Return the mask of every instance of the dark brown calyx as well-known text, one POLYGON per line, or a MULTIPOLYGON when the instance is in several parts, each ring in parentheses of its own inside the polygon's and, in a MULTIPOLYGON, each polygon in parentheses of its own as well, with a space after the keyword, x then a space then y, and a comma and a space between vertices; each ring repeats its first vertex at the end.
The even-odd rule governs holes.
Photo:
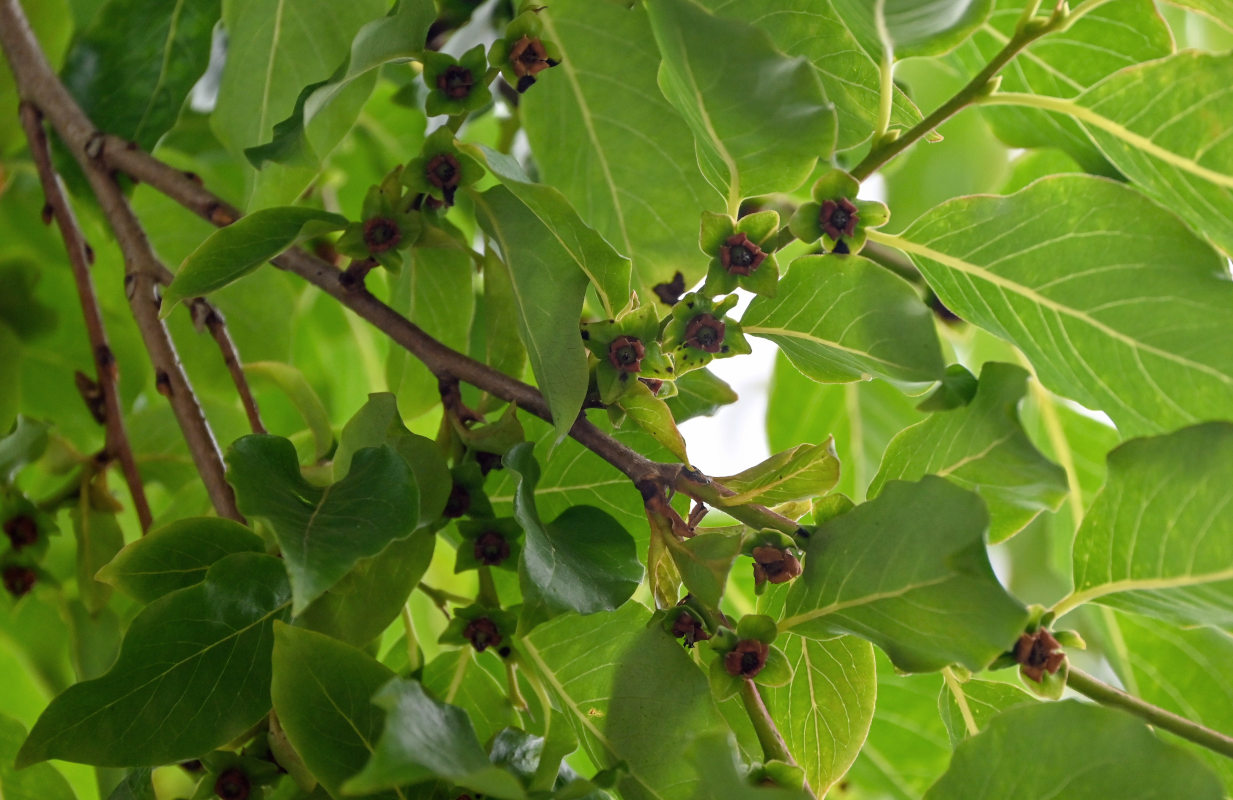
POLYGON ((6 590, 14 597, 20 597, 28 593, 33 587, 37 581, 37 574, 30 567, 16 566, 11 566, 4 569, 3 574, 3 583, 6 590))
POLYGON ((639 378, 639 381, 646 385, 653 395, 658 395, 663 386, 664 381, 660 379, 639 378))
POLYGON ((251 792, 251 783, 246 773, 237 767, 233 767, 226 770, 219 775, 214 787, 215 794, 224 800, 246 800, 251 792))
POLYGON ((639 339, 626 335, 617 338, 610 343, 608 354, 608 358, 611 365, 621 372, 635 373, 641 370, 641 362, 645 355, 645 347, 639 339))
POLYGON ((687 611, 682 611, 673 623, 672 634, 675 638, 683 638, 686 647, 692 647, 696 642, 710 639, 711 635, 697 618, 687 611))
POLYGON ((461 99, 467 97, 475 83, 473 74, 470 70, 457 65, 453 65, 437 76, 437 87, 448 97, 452 99, 461 99))
POLYGON ((515 44, 510 53, 510 61, 516 76, 520 78, 533 76, 556 64, 552 60, 548 59, 546 50, 541 40, 523 35, 515 44))
POLYGON ((441 153, 430 159, 425 166, 425 178, 432 185, 442 190, 445 205, 452 205, 455 192, 460 184, 462 173, 461 166, 456 157, 449 153, 441 153))
POLYGON ((1042 628, 1034 633, 1023 633, 1014 646, 1014 658, 1021 666, 1022 673, 1037 683, 1041 682, 1045 673, 1052 674, 1056 673, 1065 661, 1065 652, 1061 645, 1049 631, 1042 628))
POLYGON ((730 274, 745 275, 752 274, 765 259, 766 255, 754 242, 750 241, 745 233, 738 233, 727 238, 720 249, 720 258, 723 266, 730 274))
POLYGON ((474 546, 474 556, 479 563, 488 566, 495 566, 504 562, 510 555, 510 544, 500 532, 493 530, 489 530, 481 534, 476 540, 474 546))
POLYGON ((38 541, 38 526, 34 519, 24 514, 19 514, 6 521, 3 526, 4 533, 8 536, 13 550, 19 550, 38 541))
POLYGON ((725 324, 710 313, 696 315, 686 326, 684 342, 687 346, 710 353, 717 353, 721 350, 725 334, 725 324))
POLYGON ((464 636, 473 646, 477 652, 482 652, 489 647, 496 647, 500 645, 503 639, 497 626, 489 617, 482 617, 470 622, 464 630, 464 636))
POLYGON ((790 551, 768 546, 760 546, 753 549, 755 583, 760 585, 765 582, 776 584, 785 583, 799 576, 803 570, 799 561, 790 551))
POLYGON ((471 497, 467 488, 459 483, 455 482, 452 487, 449 497, 442 513, 446 518, 458 518, 464 515, 469 510, 471 503, 471 497))
POLYGON ((766 643, 752 639, 746 639, 738 642, 734 649, 724 655, 724 668, 730 674, 738 677, 751 678, 758 674, 764 667, 769 653, 769 647, 766 643))
POLYGON ((823 203, 820 211, 819 218, 822 228, 832 239, 838 240, 845 236, 853 236, 858 218, 857 208, 846 198, 841 198, 837 201, 829 199, 823 203))
POLYGON ((678 301, 686 289, 683 275, 680 271, 676 271, 671 281, 661 283, 654 286, 652 290, 661 301, 667 305, 674 305, 678 301))
POLYGON ((401 239, 401 232, 398 226, 393 220, 382 217, 375 217, 364 222, 363 239, 370 253, 380 253, 395 247, 401 239))

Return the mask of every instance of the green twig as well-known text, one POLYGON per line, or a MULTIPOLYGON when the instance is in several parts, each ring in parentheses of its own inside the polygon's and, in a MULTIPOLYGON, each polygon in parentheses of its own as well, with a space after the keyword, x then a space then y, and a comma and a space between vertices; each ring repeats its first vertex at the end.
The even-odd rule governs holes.
POLYGON ((850 173, 858 180, 863 181, 918 140, 927 135, 960 110, 980 99, 996 87, 995 76, 1020 52, 1037 39, 1062 27, 1068 17, 1060 4, 1049 18, 1042 20, 1032 19, 1020 25, 1011 39, 976 76, 949 100, 911 129, 893 140, 884 137, 875 141, 869 153, 850 173))
POLYGON ((1104 705, 1120 708, 1136 715, 1153 725, 1168 731, 1219 754, 1233 758, 1233 737, 1211 729, 1135 697, 1111 686, 1070 665, 1066 684, 1076 691, 1104 705))
MULTIPOLYGON (((793 766, 798 766, 768 711, 756 684, 749 678, 741 680, 740 694, 747 714, 753 726, 766 760, 777 760, 793 766)), ((805 789, 811 798, 815 796, 806 784, 805 789)))

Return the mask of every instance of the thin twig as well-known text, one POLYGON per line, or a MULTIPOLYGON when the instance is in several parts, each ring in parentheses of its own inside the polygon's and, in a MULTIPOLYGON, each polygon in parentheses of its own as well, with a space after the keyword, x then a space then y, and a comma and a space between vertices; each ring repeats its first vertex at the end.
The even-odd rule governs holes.
POLYGON ((1128 694, 1105 683, 1071 665, 1067 677, 1067 686, 1084 695, 1104 705, 1117 707, 1135 714, 1154 726, 1165 729, 1181 737, 1222 755, 1233 758, 1233 737, 1211 729, 1128 694))
POLYGON ((224 316, 216 307, 202 298, 195 298, 189 304, 190 312, 195 325, 208 331, 218 346, 241 401, 253 433, 258 434, 268 433, 259 415, 259 409, 244 371, 238 352, 225 324, 224 316))
POLYGON ((105 427, 107 456, 118 459, 143 532, 147 532, 152 524, 152 516, 128 438, 117 389, 118 369, 107 335, 89 267, 90 251, 59 178, 53 167, 45 130, 38 109, 27 103, 21 103, 19 113, 48 206, 64 241, 81 305, 96 371, 96 383, 102 403, 102 420, 105 427))
POLYGON ((243 521, 235 505, 234 494, 226 481, 221 452, 184 371, 167 330, 159 318, 160 295, 158 285, 167 270, 156 257, 122 190, 99 157, 104 139, 57 78, 40 49, 18 0, 0 0, 0 40, 14 75, 22 99, 36 106, 51 124, 83 170, 117 240, 125 262, 125 292, 140 333, 155 370, 156 386, 169 400, 195 464, 218 515, 243 521))
MULTIPOLYGON (((740 694, 744 707, 758 738, 766 760, 775 760, 796 766, 796 762, 786 744, 763 700, 757 686, 752 679, 746 678, 741 681, 740 694)), ((815 797, 807 783, 804 788, 810 797, 815 797)))

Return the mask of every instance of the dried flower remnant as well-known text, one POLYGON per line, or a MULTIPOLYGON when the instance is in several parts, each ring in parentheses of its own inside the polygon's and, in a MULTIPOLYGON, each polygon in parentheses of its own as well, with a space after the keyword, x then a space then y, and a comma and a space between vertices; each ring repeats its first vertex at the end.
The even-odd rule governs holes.
POLYGON ((641 368, 641 363, 646 353, 645 347, 639 339, 626 335, 614 339, 610 344, 608 350, 608 359, 611 365, 619 371, 627 373, 637 373, 641 368))
POLYGON ((1060 669, 1065 660, 1065 652, 1061 645, 1048 630, 1042 628, 1034 633, 1023 633, 1014 646, 1014 658, 1021 666, 1021 673, 1039 684, 1046 673, 1053 674, 1060 669))
POLYGON ((489 647, 498 647, 504 640, 496 624, 487 617, 480 617, 470 622, 464 630, 463 635, 472 645, 477 652, 482 652, 489 647))
POLYGON ((37 575, 32 568, 21 566, 11 566, 4 569, 3 574, 3 583, 6 590, 14 597, 19 597, 28 593, 33 587, 37 581, 37 575))
POLYGON ((720 257, 722 265, 729 273, 737 275, 750 275, 760 266, 767 256, 756 243, 752 242, 745 233, 741 232, 728 237, 720 249, 720 257))
POLYGON ((738 642, 734 648, 723 656, 724 669, 731 675, 738 677, 751 678, 757 675, 765 666, 770 650, 769 645, 756 639, 745 639, 738 642))
POLYGON ((398 224, 392 219, 381 217, 375 217, 364 222, 363 231, 363 240, 370 253, 378 253, 386 251, 397 246, 402 237, 398 224))
POLYGON ((785 549, 767 546, 753 548, 752 554, 754 561, 754 574, 756 586, 768 582, 774 584, 787 583, 802 574, 802 567, 795 555, 785 549))
POLYGON ((3 529, 10 541, 13 550, 19 550, 38 541, 38 526, 33 518, 24 514, 19 514, 12 517, 4 523, 3 529))
POLYGON ((243 770, 234 767, 221 772, 214 786, 214 793, 223 800, 246 800, 251 794, 251 784, 248 777, 243 770))
POLYGON ((475 539, 474 550, 475 559, 481 564, 488 566, 495 566, 504 562, 510 555, 510 544, 500 532, 493 530, 488 530, 475 539))
POLYGON ((469 95, 475 83, 474 77, 471 70, 457 65, 450 65, 437 78, 437 86, 439 90, 451 99, 462 99, 469 95))
POLYGON ((823 230, 835 240, 839 240, 843 237, 850 237, 854 234, 859 216, 858 208, 845 196, 836 200, 827 200, 822 203, 819 215, 819 222, 823 230))
POLYGON ((684 345, 713 354, 720 352, 724 341, 725 331, 725 324, 710 313, 704 313, 696 316, 686 325, 684 345))

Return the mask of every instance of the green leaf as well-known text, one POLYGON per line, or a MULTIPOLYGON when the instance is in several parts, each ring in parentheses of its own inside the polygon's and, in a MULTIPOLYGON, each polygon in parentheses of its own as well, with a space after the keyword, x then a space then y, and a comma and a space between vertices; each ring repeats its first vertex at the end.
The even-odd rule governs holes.
POLYGON ((249 362, 242 367, 249 377, 262 377, 271 381, 288 396, 303 418, 313 436, 316 448, 314 456, 317 461, 324 459, 334 447, 334 436, 328 413, 323 403, 302 372, 292 365, 271 361, 249 362))
POLYGON ((519 317, 519 334, 526 346, 537 382, 548 401, 558 438, 564 437, 577 417, 586 393, 588 379, 586 354, 577 326, 588 281, 566 248, 531 210, 506 189, 499 186, 474 196, 478 221, 487 235, 497 242, 508 268, 519 317))
MULTIPOLYGON (((1127 690, 1135 696, 1214 730, 1226 732, 1233 730, 1233 692, 1226 665, 1233 662, 1233 637, 1226 631, 1210 628, 1179 629, 1149 618, 1117 613, 1112 622, 1125 645, 1110 660, 1127 690)), ((1222 778, 1226 794, 1233 793, 1233 761, 1208 749, 1162 734, 1169 740, 1181 744, 1201 759, 1222 778)))
POLYGON ((631 269, 630 260, 617 252, 600 234, 583 222, 566 197, 555 187, 532 182, 514 158, 487 148, 483 150, 488 166, 506 188, 534 214, 590 281, 598 296, 605 315, 612 318, 629 300, 631 269))
POLYGON ((685 744, 696 732, 719 729, 724 724, 709 691, 706 676, 691 660, 682 647, 657 625, 647 627, 649 613, 636 603, 629 603, 612 614, 584 617, 567 614, 536 627, 521 643, 528 662, 556 698, 592 762, 603 769, 626 763, 617 783, 621 797, 630 800, 689 800, 698 782, 692 764, 682 756, 685 744))
MULTIPOLYGON (((395 676, 393 672, 366 654, 329 636, 278 623, 274 627, 271 694, 274 709, 287 738, 305 765, 333 797, 341 797, 343 783, 362 768, 373 752, 373 745, 383 729, 385 714, 368 699, 395 676)), ((376 797, 394 798, 400 795, 387 791, 376 797)))
POLYGON ((821 796, 845 774, 866 741, 874 714, 877 684, 873 646, 855 637, 840 637, 819 642, 798 636, 790 636, 780 643, 792 669, 793 681, 783 687, 761 689, 774 720, 799 765, 805 770, 807 782, 817 797, 821 796))
POLYGON ((61 78, 96 128, 136 142, 142 149, 150 150, 174 124, 190 90, 205 71, 210 56, 212 32, 221 15, 221 0, 108 0, 88 27, 77 36, 67 56, 61 78))
MULTIPOLYGON (((68 0, 40 0, 36 2, 22 2, 22 7, 31 28, 52 69, 59 69, 75 27, 73 15, 70 11, 68 0)), ((6 58, 0 65, 0 107, 16 108, 19 101, 19 94, 6 58)), ((0 152, 7 156, 20 147, 25 147, 25 139, 21 125, 13 124, 0 129, 0 152)))
POLYGON ((634 540, 620 523, 601 509, 589 506, 570 506, 550 523, 542 524, 535 502, 535 489, 541 474, 530 443, 522 443, 512 448, 503 460, 507 468, 517 474, 519 482, 514 502, 514 514, 527 535, 520 567, 520 581, 526 593, 531 586, 553 610, 570 610, 585 614, 615 609, 628 599, 641 580, 643 569, 637 557, 634 540))
POLYGON ((111 586, 99 582, 94 576, 124 547, 124 536, 114 513, 93 509, 87 496, 72 509, 71 516, 77 548, 76 569, 79 597, 91 613, 97 612, 106 605, 112 591, 111 586))
POLYGON ((814 637, 848 632, 870 640, 886 651, 899 670, 932 671, 956 662, 978 671, 1011 646, 1027 622, 1027 611, 1000 586, 989 564, 984 537, 989 518, 979 497, 940 478, 929 476, 917 483, 893 482, 876 498, 822 525, 809 539, 803 573, 787 595, 786 618, 779 627, 814 637))
POLYGON ((728 214, 735 216, 742 197, 793 190, 806 180, 819 157, 827 158, 834 149, 836 138, 836 115, 813 68, 804 58, 785 58, 765 32, 745 22, 716 17, 690 0, 661 0, 647 5, 651 26, 663 58, 659 74, 659 87, 693 131, 698 164, 710 184, 727 198, 728 214))
POLYGON ((699 733, 690 747, 695 769, 702 780, 692 800, 708 800, 721 797, 727 800, 803 800, 812 796, 803 790, 778 787, 764 787, 751 785, 747 766, 741 757, 731 734, 713 731, 699 733))
POLYGON ((675 420, 680 423, 698 416, 712 416, 723 406, 736 402, 737 395, 730 385, 716 376, 707 368, 690 371, 675 380, 677 394, 665 400, 675 420))
POLYGON ((61 773, 50 764, 40 764, 19 770, 14 768, 15 758, 27 732, 22 724, 9 716, 0 714, 0 795, 9 800, 76 800, 73 790, 61 773))
POLYGON ((226 519, 199 517, 179 520, 151 531, 145 536, 130 543, 98 572, 97 579, 108 583, 142 603, 148 603, 170 592, 200 583, 211 565, 227 555, 243 552, 264 552, 265 548, 261 538, 245 527, 226 519))
MULTIPOLYGON (((1055 32, 1038 41, 1001 71, 1001 91, 1024 92, 1071 99, 1098 81, 1124 67, 1168 55, 1173 49, 1172 35, 1151 0, 1117 0, 1093 8, 1064 31, 1055 32)), ((982 110, 998 138, 1015 147, 1060 147, 1088 171, 1111 175, 1109 163, 1076 122, 1065 115, 1034 109, 991 106, 982 110)), ((959 64, 965 76, 974 76, 1008 43, 1022 15, 1024 4, 1018 0, 998 0, 989 18, 954 53, 951 60, 959 64)))
POLYGON ((1063 175, 1042 180, 1011 196, 959 198, 939 206, 912 224, 901 237, 885 237, 886 242, 907 251, 948 309, 1018 346, 1027 355, 1045 387, 1107 412, 1124 434, 1156 432, 1228 413, 1224 399, 1233 385, 1233 341, 1221 334, 1233 324, 1233 288, 1221 259, 1174 218, 1127 186, 1091 176, 1063 175))
POLYGON ((802 442, 819 442, 832 435, 841 467, 836 491, 857 499, 863 499, 887 444, 899 430, 925 417, 914 408, 916 402, 888 383, 877 380, 838 385, 819 384, 800 373, 782 354, 777 356, 769 392, 767 419, 767 434, 771 450, 785 449, 802 442))
POLYGON ((740 553, 743 542, 740 534, 733 535, 716 532, 700 532, 692 538, 681 541, 670 531, 664 531, 660 537, 670 553, 687 590, 708 607, 718 607, 734 562, 740 553))
POLYGON ((235 488, 237 505, 245 516, 262 518, 270 524, 282 550, 292 584, 296 615, 342 578, 359 560, 378 554, 392 542, 406 537, 413 531, 418 514, 418 490, 405 461, 388 445, 357 451, 347 477, 323 489, 310 484, 301 476, 293 445, 280 437, 251 434, 240 439, 227 451, 228 479, 235 488))
POLYGON ((106 800, 159 800, 152 781, 153 769, 149 767, 142 767, 128 771, 124 778, 112 791, 106 800))
POLYGON ((461 709, 437 701, 426 694, 420 683, 412 680, 394 680, 376 694, 372 701, 385 710, 385 725, 371 758, 360 773, 346 782, 344 787, 347 794, 363 794, 380 789, 421 782, 438 776, 465 788, 507 800, 518 800, 526 795, 514 775, 491 763, 477 738, 470 720, 461 709))
POLYGON ((1028 373, 1020 367, 990 361, 984 365, 974 399, 968 405, 948 411, 935 412, 924 421, 900 432, 887 447, 882 463, 868 494, 875 497, 888 480, 915 480, 927 474, 938 475, 980 495, 990 512, 990 542, 1002 541, 1021 530, 1045 510, 1057 510, 1067 494, 1066 471, 1043 456, 1030 442, 1019 421, 1017 407, 1027 388, 1028 373))
POLYGON ((19 414, 11 431, 0 439, 0 483, 10 484, 22 468, 40 457, 47 446, 49 424, 32 420, 19 414))
POLYGON ((1040 702, 1037 698, 1015 684, 995 681, 974 679, 961 682, 948 673, 938 701, 939 710, 953 746, 985 729, 992 718, 1009 708, 1040 702))
MULTIPOLYGON (((245 155, 258 170, 266 159, 282 163, 315 165, 319 158, 305 134, 306 126, 351 84, 387 63, 410 60, 422 52, 429 27, 437 16, 433 0, 400 0, 396 8, 386 17, 368 22, 354 35, 349 52, 329 79, 305 86, 297 99, 291 115, 275 126, 272 140, 260 146, 245 148, 245 155)), ((366 92, 359 92, 366 97, 374 84, 370 81, 366 92)))
POLYGON ((345 425, 339 436, 339 445, 333 460, 335 480, 340 480, 348 474, 355 454, 361 449, 388 444, 402 457, 411 471, 418 487, 420 512, 417 527, 425 525, 438 518, 448 499, 453 483, 448 467, 436 443, 429 439, 409 432, 398 413, 396 396, 390 393, 372 393, 365 404, 345 425))
POLYGON ((721 498, 721 505, 730 506, 754 503, 771 506, 796 500, 809 499, 826 494, 837 484, 840 472, 840 463, 835 453, 833 437, 829 437, 819 445, 802 444, 774 455, 762 462, 735 475, 715 479, 737 494, 721 498))
POLYGON ((1181 624, 1233 625, 1233 519, 1219 512, 1227 503, 1233 452, 1233 423, 1213 422, 1186 428, 1171 434, 1129 441, 1108 454, 1108 482, 1093 504, 1075 538, 1073 554, 1074 593, 1060 604, 1059 611, 1090 600, 1181 624))
POLYGON ((741 320, 745 333, 766 338, 776 343, 792 363, 810 378, 826 383, 866 380, 873 376, 906 381, 930 381, 941 377, 945 367, 930 311, 920 300, 914 288, 903 279, 859 256, 805 256, 793 262, 774 299, 760 295, 753 300, 741 320))
POLYGON ((656 78, 660 60, 644 7, 625 9, 614 3, 591 0, 559 0, 537 14, 547 38, 557 43, 562 55, 560 66, 541 74, 534 88, 524 95, 522 120, 544 181, 558 188, 572 203, 582 218, 634 262, 636 290, 645 298, 653 285, 668 281, 680 270, 689 286, 701 278, 707 266, 696 258, 697 221, 700 210, 720 211, 723 202, 697 170, 692 133, 659 90, 656 78), (619 78, 613 79, 614 65, 619 65, 619 78))
POLYGON ((880 12, 884 42, 897 59, 938 54, 948 50, 966 39, 974 28, 982 24, 989 15, 994 0, 886 0, 874 5, 875 25, 880 12))
POLYGON ((282 561, 263 554, 239 553, 223 557, 210 568, 203 583, 165 595, 151 603, 133 619, 112 669, 100 678, 75 684, 53 700, 37 722, 18 756, 19 767, 52 758, 104 766, 158 765, 191 759, 233 740, 268 712, 273 621, 285 617, 291 598, 282 561))
POLYGON ((1014 95, 991 100, 1067 113, 1079 122, 1110 161, 1131 180, 1151 193, 1160 203, 1209 237, 1227 253, 1233 252, 1233 156, 1233 143, 1228 135, 1233 107, 1227 89, 1233 77, 1233 55, 1187 51, 1169 57, 1128 67, 1108 77, 1072 101, 1014 95))
POLYGON ((658 442, 678 460, 688 465, 689 460, 684 439, 678 429, 671 410, 665 401, 654 395, 645 384, 638 382, 633 384, 618 398, 617 405, 639 427, 658 442))
POLYGON ((340 215, 306 207, 279 207, 263 209, 245 216, 212 234, 185 260, 175 278, 164 294, 162 315, 167 317, 175 304, 185 299, 206 294, 230 284, 301 241, 323 233, 343 229, 348 221, 340 215))
POLYGON ((429 693, 464 711, 474 725, 480 741, 487 742, 499 731, 518 722, 515 710, 508 700, 505 666, 502 661, 476 653, 471 646, 441 653, 423 668, 422 684, 429 693))
POLYGON ((408 597, 425 573, 434 552, 435 533, 427 528, 420 528, 406 539, 395 541, 375 556, 361 560, 337 583, 305 608, 296 619, 296 624, 328 635, 358 647, 368 644, 382 633, 400 614, 408 597))
POLYGON ((1208 16, 1210 20, 1221 25, 1225 28, 1233 31, 1233 0, 1168 0, 1171 4, 1194 10, 1208 16))
POLYGON ((1012 709, 994 718, 985 730, 960 744, 946 774, 926 793, 925 800, 1037 800, 1046 796, 1069 799, 1183 797, 1193 800, 1218 800, 1224 796, 1216 777, 1191 755, 1154 737, 1142 722, 1122 712, 1070 700, 1053 703, 1040 703, 1012 709), (1020 768, 1008 768, 1005 758, 1010 753, 1031 754, 1031 762, 1020 768))
MULTIPOLYGON (((715 14, 745 21, 765 31, 785 54, 806 57, 815 68, 827 95, 835 103, 838 121, 837 150, 849 150, 867 141, 874 131, 880 99, 880 69, 881 50, 875 31, 869 31, 848 15, 853 8, 842 0, 702 0, 702 4, 715 14)), ((896 85, 891 118, 892 126, 907 129, 921 120, 921 112, 902 90, 896 85)))

